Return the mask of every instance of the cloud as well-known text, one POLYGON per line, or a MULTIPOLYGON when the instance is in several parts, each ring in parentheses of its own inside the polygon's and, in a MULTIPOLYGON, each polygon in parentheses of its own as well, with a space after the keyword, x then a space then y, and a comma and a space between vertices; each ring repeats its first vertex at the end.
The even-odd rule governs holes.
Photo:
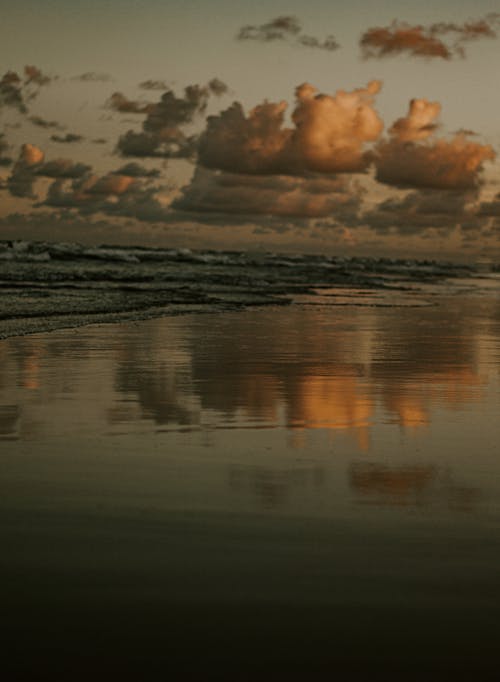
POLYGON ((55 142, 68 144, 80 142, 86 138, 78 134, 72 133, 68 133, 63 136, 57 135, 52 135, 50 139, 55 142))
POLYGON ((155 178, 160 175, 160 171, 157 169, 148 169, 141 165, 136 162, 131 162, 112 172, 113 174, 124 175, 137 178, 141 177, 148 178, 155 178))
POLYGON ((160 90, 164 91, 169 88, 168 84, 162 80, 158 80, 148 79, 148 80, 141 82, 138 87, 145 90, 160 90))
POLYGON ((496 28, 500 25, 500 14, 492 13, 483 18, 458 24, 451 22, 435 23, 427 26, 417 25, 412 25, 394 20, 390 26, 371 28, 364 32, 360 39, 360 45, 363 58, 381 58, 405 53, 412 56, 427 58, 438 58, 449 60, 457 56, 465 57, 465 43, 482 38, 497 38, 496 28))
POLYGON ((128 113, 147 114, 155 105, 152 103, 145 102, 140 102, 128 99, 122 92, 116 92, 111 95, 106 106, 111 109, 120 113, 128 113))
POLYGON ((217 213, 312 218, 335 216, 340 219, 349 219, 360 209, 361 191, 344 177, 315 177, 309 178, 282 176, 262 176, 235 174, 218 171, 211 171, 198 167, 190 184, 182 189, 182 195, 171 204, 173 209, 203 213, 217 213))
POLYGON ((11 165, 12 161, 10 157, 4 155, 6 151, 10 148, 10 146, 7 141, 4 133, 0 133, 0 166, 6 166, 11 165))
POLYGON ((60 128, 60 124, 56 121, 49 121, 37 115, 33 115, 28 119, 32 124, 42 128, 60 128))
POLYGON ((340 47, 333 35, 330 35, 322 41, 315 37, 307 35, 303 33, 301 23, 297 17, 285 15, 286 16, 280 16, 266 23, 259 25, 245 25, 237 33, 236 39, 241 41, 246 40, 250 40, 267 43, 277 41, 283 41, 293 44, 311 48, 315 48, 330 51, 334 51, 340 47))
POLYGON ((469 192, 426 189, 412 192, 402 198, 390 198, 381 202, 362 216, 360 223, 368 226, 380 234, 396 233, 402 235, 422 234, 430 230, 445 233, 460 228, 462 224, 474 222, 478 226, 475 209, 476 192, 469 192))
POLYGON ((16 109, 23 114, 27 112, 27 108, 23 96, 21 88, 22 81, 16 72, 9 71, 4 74, 0 80, 0 110, 4 107, 8 107, 16 109))
POLYGON ((414 99, 410 101, 408 116, 397 119, 388 132, 399 142, 414 142, 428 138, 438 127, 436 120, 441 111, 441 105, 436 102, 430 102, 425 99, 414 99))
POLYGON ((368 167, 371 158, 364 148, 365 144, 376 140, 382 132, 383 124, 373 106, 374 97, 381 87, 380 81, 372 81, 366 87, 349 92, 340 90, 334 95, 317 94, 315 88, 308 84, 303 84, 296 89, 296 104, 292 116, 293 128, 285 128, 284 124, 287 102, 273 103, 266 102, 253 108, 246 117, 241 104, 236 103, 218 115, 208 117, 206 128, 199 141, 199 162, 206 167, 239 173, 258 174, 283 174, 298 175, 310 172, 330 173, 349 172, 362 172, 368 167))
POLYGON ((12 196, 23 197, 36 198, 33 191, 33 187, 36 176, 35 169, 41 166, 44 160, 44 154, 41 149, 31 144, 24 144, 21 149, 19 157, 14 166, 11 174, 7 180, 7 187, 12 196))
POLYGON ((38 205, 62 209, 76 209, 81 215, 104 214, 110 216, 133 218, 141 221, 150 222, 168 221, 170 211, 157 198, 157 188, 146 188, 134 179, 125 176, 109 175, 103 177, 91 176, 80 182, 74 182, 69 190, 65 189, 64 182, 57 179, 50 187, 46 199, 38 205))
POLYGON ((25 83, 28 84, 34 84, 40 87, 50 84, 54 79, 54 77, 51 77, 45 74, 37 67, 33 65, 27 65, 24 67, 25 83))
POLYGON ((117 149, 123 157, 152 158, 182 158, 189 159, 195 157, 197 145, 197 136, 186 136, 178 127, 170 130, 167 129, 164 136, 145 132, 137 132, 130 130, 120 137, 117 145, 117 149))
POLYGON ((196 148, 196 136, 185 134, 183 127, 192 123, 196 117, 205 113, 210 95, 223 95, 227 88, 219 79, 212 79, 206 86, 192 85, 185 87, 183 96, 177 97, 172 90, 167 90, 156 103, 142 103, 129 100, 120 93, 115 93, 108 104, 117 111, 147 114, 140 132, 130 130, 120 137, 117 146, 118 151, 124 156, 140 157, 193 158, 196 148))
POLYGON ((50 210, 27 213, 15 212, 0 218, 0 232, 3 239, 19 239, 20 237, 33 240, 42 239, 62 241, 77 240, 82 243, 94 244, 99 243, 116 243, 117 238, 122 242, 136 243, 139 236, 137 231, 128 233, 124 225, 117 225, 115 221, 104 219, 92 219, 88 216, 81 216, 70 211, 59 211, 50 210))
POLYGON ((478 215, 485 217, 492 217, 496 218, 500 217, 500 193, 497 193, 493 200, 486 202, 481 203, 478 209, 478 215))
POLYGON ((28 110, 26 101, 35 98, 39 88, 49 84, 55 78, 45 75, 37 66, 25 66, 24 71, 24 80, 15 71, 8 71, 0 78, 0 110, 4 107, 9 107, 17 110, 19 113, 26 114, 28 110))
POLYGON ((89 82, 100 82, 104 83, 111 82, 114 80, 112 76, 106 73, 90 72, 86 72, 79 75, 72 77, 72 81, 89 82))
POLYGON ((72 161, 68 159, 56 159, 44 163, 36 168, 35 175, 51 178, 68 178, 72 179, 76 178, 80 178, 84 176, 91 170, 91 166, 81 163, 72 161))
POLYGON ((471 189, 478 186, 484 162, 495 158, 495 153, 491 146, 472 142, 463 134, 457 134, 451 140, 432 137, 437 127, 436 121, 441 109, 440 104, 422 99, 415 99, 410 102, 409 112, 406 117, 398 119, 389 130, 389 138, 382 141, 376 146, 374 160, 377 180, 383 183, 402 188, 427 188, 457 190, 471 189))
POLYGON ((89 206, 98 211, 102 201, 109 197, 118 197, 127 192, 133 192, 139 185, 134 177, 109 173, 103 176, 99 176, 89 172, 91 167, 86 167, 85 172, 74 176, 71 186, 67 189, 64 179, 72 176, 67 175, 53 176, 57 179, 49 188, 47 198, 40 204, 57 207, 80 207, 89 206), (94 206, 97 202, 98 208, 94 206))
POLYGON ((158 174, 153 171, 148 171, 137 164, 131 163, 117 170, 101 176, 91 172, 88 166, 81 175, 75 176, 68 185, 67 178, 73 177, 68 174, 56 176, 54 182, 50 185, 45 199, 36 205, 37 207, 48 206, 59 211, 76 211, 83 215, 104 214, 110 216, 133 218, 141 221, 156 222, 169 219, 169 208, 158 199, 158 193, 162 188, 150 184, 149 180, 158 174))
POLYGON ((291 16, 280 16, 260 26, 250 25, 246 25, 241 28, 237 35, 237 39, 242 40, 259 40, 267 42, 277 40, 282 40, 290 36, 298 36, 301 32, 301 25, 297 17, 291 16))
POLYGON ((207 85, 208 88, 211 93, 216 96, 222 96, 228 93, 229 91, 227 84, 220 79, 216 77, 210 80, 207 85))
POLYGON ((23 144, 18 161, 18 163, 22 164, 26 167, 33 167, 43 162, 44 158, 44 154, 41 149, 34 145, 30 144, 23 144))
POLYGON ((21 149, 19 157, 14 166, 11 174, 7 180, 7 187, 13 196, 36 199, 33 188, 37 177, 44 177, 62 179, 72 179, 84 177, 90 170, 90 166, 80 163, 75 163, 66 159, 56 159, 45 163, 45 156, 42 150, 33 144, 24 144, 21 149))

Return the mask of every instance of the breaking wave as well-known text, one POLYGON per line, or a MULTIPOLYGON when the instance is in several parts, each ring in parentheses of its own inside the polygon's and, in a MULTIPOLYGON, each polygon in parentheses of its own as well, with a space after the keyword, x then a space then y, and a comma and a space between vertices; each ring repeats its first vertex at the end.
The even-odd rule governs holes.
POLYGON ((497 274, 483 275, 474 266, 430 261, 359 257, 351 258, 317 255, 288 255, 269 253, 202 251, 178 249, 105 246, 91 247, 78 244, 22 241, 0 241, 0 338, 8 336, 92 323, 143 318, 167 314, 231 309, 264 304, 394 305, 405 292, 411 292, 414 305, 416 293, 425 294, 427 303, 433 286, 459 282, 477 286, 477 277, 499 279, 497 274))

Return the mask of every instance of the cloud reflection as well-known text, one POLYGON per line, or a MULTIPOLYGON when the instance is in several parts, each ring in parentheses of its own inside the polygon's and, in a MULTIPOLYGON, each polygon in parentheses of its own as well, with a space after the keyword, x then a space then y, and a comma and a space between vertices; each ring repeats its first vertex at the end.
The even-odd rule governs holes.
POLYGON ((414 507, 429 506, 433 504, 443 504, 449 509, 462 512, 473 512, 480 500, 481 494, 478 488, 456 483, 453 474, 448 470, 441 470, 435 466, 418 464, 402 466, 392 466, 370 462, 354 462, 349 469, 349 484, 358 502, 377 506, 400 507, 414 507))
MULTIPOLYGON (((354 442, 358 450, 369 453, 374 426, 382 422, 413 430, 431 425, 437 407, 455 411, 483 399, 488 380, 478 367, 480 336, 473 335, 473 311, 462 317, 458 308, 445 311, 431 307, 398 311, 371 309, 371 323, 366 327, 366 312, 351 310, 347 318, 334 319, 340 313, 305 307, 272 312, 260 311, 153 322, 133 327, 118 328, 107 362, 110 385, 103 389, 102 399, 106 404, 104 419, 109 425, 132 424, 136 419, 157 424, 202 429, 226 426, 280 426, 293 431, 293 440, 298 448, 307 443, 310 430, 324 430, 334 436, 344 434, 354 442)), ((86 375, 92 375, 94 361, 86 340, 71 336, 71 354, 80 358, 74 367, 61 359, 56 335, 2 342, 13 351, 0 356, 0 403, 11 404, 13 387, 36 392, 41 402, 53 400, 54 384, 60 390, 77 392, 86 375), (61 377, 51 377, 52 387, 43 385, 43 365, 50 359, 62 363, 52 367, 61 377)))
POLYGON ((498 324, 498 305, 493 301, 489 312, 484 298, 479 309, 473 302, 407 309, 309 306, 169 318, 115 326, 112 334, 97 327, 8 340, 0 343, 0 437, 7 439, 81 438, 140 434, 146 452, 153 447, 150 435, 168 431, 201 433, 201 444, 210 436, 210 457, 216 456, 219 479, 240 499, 254 499, 265 510, 293 507, 295 497, 335 501, 340 490, 345 500, 383 507, 404 508, 435 507, 455 512, 475 512, 482 499, 480 488, 457 475, 464 462, 450 468, 456 453, 448 451, 449 464, 437 458, 431 428, 445 434, 456 421, 456 413, 464 414, 491 398, 487 368, 492 367, 491 381, 496 380, 496 366, 490 338, 483 333, 498 324), (391 441, 395 426, 424 447, 425 461, 401 459, 403 440, 391 441))
POLYGON ((229 475, 229 484, 232 490, 238 493, 249 491, 257 497, 263 507, 267 509, 273 509, 278 508, 288 502, 292 493, 296 491, 302 493, 304 489, 309 488, 316 491, 324 486, 326 474, 323 468, 319 466, 301 467, 293 469, 276 468, 271 466, 256 465, 252 466, 235 466, 230 468, 229 475))

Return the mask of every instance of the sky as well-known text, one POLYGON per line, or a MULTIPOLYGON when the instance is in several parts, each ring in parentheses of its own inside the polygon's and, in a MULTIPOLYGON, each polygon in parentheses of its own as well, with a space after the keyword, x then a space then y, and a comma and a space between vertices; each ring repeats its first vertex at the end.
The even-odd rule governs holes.
POLYGON ((446 257, 470 260, 500 256, 500 96, 496 71, 500 50, 500 14, 491 0, 438 0, 426 8, 413 2, 388 0, 370 6, 359 0, 343 3, 330 0, 245 2, 241 0, 44 0, 19 0, 15 3, 0 0, 0 205, 0 239, 29 239, 221 249, 244 249, 404 257, 446 257))

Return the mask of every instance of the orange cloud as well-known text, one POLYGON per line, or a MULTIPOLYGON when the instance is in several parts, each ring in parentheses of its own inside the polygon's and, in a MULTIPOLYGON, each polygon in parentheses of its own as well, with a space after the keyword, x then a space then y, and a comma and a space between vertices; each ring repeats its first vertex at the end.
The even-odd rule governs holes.
POLYGON ((36 146, 31 144, 24 144, 22 146, 18 163, 27 166, 33 166, 37 164, 42 163, 44 159, 44 154, 42 150, 36 146))
POLYGON ((466 135, 458 134, 450 140, 440 138, 435 140, 432 136, 437 127, 435 121, 440 112, 440 104, 422 99, 413 99, 410 104, 409 111, 406 117, 398 119, 389 130, 389 139, 381 142, 377 145, 375 155, 376 179, 383 183, 403 188, 407 187, 462 190, 477 187, 484 161, 495 159, 495 152, 491 146, 469 141, 466 135))
POLYGON ((45 74, 37 67, 33 65, 27 65, 24 69, 25 79, 27 84, 33 83, 39 86, 47 85, 50 84, 53 78, 45 74))
POLYGON ((302 378, 296 392, 295 400, 288 405, 288 425, 295 428, 299 427, 347 430, 355 435, 360 449, 369 450, 369 436, 374 408, 373 401, 357 377, 349 376, 336 376, 310 375, 302 378))
POLYGON ((381 88, 380 81, 372 81, 366 87, 349 92, 340 90, 333 96, 317 93, 314 87, 306 83, 296 88, 296 105, 292 114, 293 128, 284 128, 284 119, 287 106, 286 102, 272 103, 266 102, 253 108, 246 117, 241 105, 237 102, 217 116, 209 116, 206 129, 199 141, 199 160, 202 165, 236 173, 261 174, 283 174, 296 175, 309 172, 332 173, 365 171, 371 159, 364 149, 365 144, 376 140, 382 132, 383 124, 373 106, 374 97, 381 88))
POLYGON ((10 192, 14 196, 35 198, 33 192, 33 185, 35 178, 35 168, 41 165, 44 160, 44 153, 37 146, 30 144, 24 144, 21 149, 19 157, 13 168, 10 176, 7 181, 7 186, 10 192))
POLYGON ((486 37, 494 39, 497 35, 496 28, 500 21, 500 14, 492 13, 483 18, 458 24, 451 22, 444 22, 432 24, 428 26, 416 25, 412 26, 403 22, 394 21, 389 26, 371 28, 364 32, 360 39, 360 44, 362 55, 365 59, 386 57, 405 53, 412 56, 428 58, 438 58, 449 60, 456 56, 465 56, 464 43, 486 37))

